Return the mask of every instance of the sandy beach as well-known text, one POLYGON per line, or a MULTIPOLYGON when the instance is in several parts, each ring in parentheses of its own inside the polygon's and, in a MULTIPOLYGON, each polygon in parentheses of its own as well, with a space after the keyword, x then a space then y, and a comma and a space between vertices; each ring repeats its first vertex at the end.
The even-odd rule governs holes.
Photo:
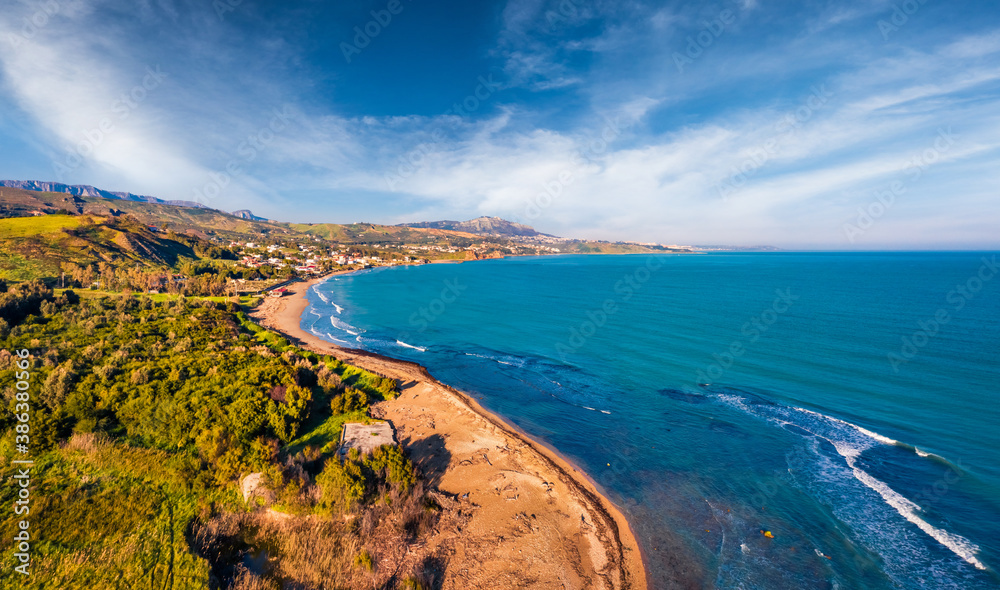
POLYGON ((494 588, 645 590, 648 584, 640 548, 623 514, 594 487, 584 474, 552 450, 540 444, 479 405, 468 396, 435 380, 422 366, 358 350, 338 347, 300 329, 308 288, 322 279, 291 284, 284 298, 266 298, 251 314, 259 323, 282 334, 299 345, 399 380, 403 391, 397 399, 373 405, 372 416, 392 423, 397 439, 420 468, 428 484, 440 491, 449 515, 421 551, 393 558, 415 563, 429 555, 445 556, 445 589, 494 588))

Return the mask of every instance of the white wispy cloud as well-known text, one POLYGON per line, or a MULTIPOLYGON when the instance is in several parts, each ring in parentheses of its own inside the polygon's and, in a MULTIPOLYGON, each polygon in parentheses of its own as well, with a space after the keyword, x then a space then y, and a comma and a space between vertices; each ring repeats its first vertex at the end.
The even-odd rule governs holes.
POLYGON ((147 1, 136 7, 141 26, 123 17, 113 2, 59 0, 59 9, 37 33, 24 38, 19 27, 39 6, 22 1, 0 15, 0 67, 4 96, 33 121, 33 136, 55 162, 64 162, 105 118, 114 123, 66 179, 173 198, 191 198, 225 174, 228 179, 210 204, 229 210, 249 206, 270 217, 290 216, 302 190, 331 200, 310 202, 322 219, 335 219, 341 202, 380 221, 410 221, 416 216, 504 215, 562 235, 688 243, 766 243, 847 248, 841 227, 933 144, 940 129, 949 129, 957 138, 860 243, 870 247, 992 239, 988 224, 1000 222, 993 162, 1000 146, 998 31, 944 35, 934 44, 884 48, 873 22, 886 3, 831 4, 778 36, 762 37, 756 27, 775 18, 766 4, 730 2, 712 6, 581 3, 563 21, 546 18, 560 3, 511 0, 500 16, 492 58, 506 70, 505 89, 555 97, 538 101, 506 93, 476 115, 343 115, 335 100, 316 101, 302 49, 275 33, 248 44, 251 35, 186 0, 147 1), (698 30, 728 6, 739 16, 683 74, 670 59, 698 30), (167 75, 124 111, 120 98, 143 84, 150 69, 167 75), (736 191, 719 193, 751 161, 736 191), (287 113, 279 131, 268 131, 275 112, 287 113), (155 29, 172 41, 143 39, 155 29), (108 35, 85 34, 102 23, 108 35), (823 88, 823 102, 815 103, 816 88, 823 88))

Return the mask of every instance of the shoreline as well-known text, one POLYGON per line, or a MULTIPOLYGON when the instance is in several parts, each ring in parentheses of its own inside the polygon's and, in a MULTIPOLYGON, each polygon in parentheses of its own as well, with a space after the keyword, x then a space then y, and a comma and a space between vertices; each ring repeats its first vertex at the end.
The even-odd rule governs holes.
MULTIPOLYGON (((493 482, 496 478, 515 480, 526 498, 537 495, 532 485, 532 472, 543 486, 545 502, 537 503, 536 511, 552 511, 553 497, 557 498, 555 514, 578 513, 585 526, 571 532, 565 522, 558 523, 564 534, 578 536, 577 563, 571 563, 584 582, 591 582, 587 574, 597 576, 606 582, 605 587, 638 590, 648 589, 646 560, 626 517, 598 488, 587 474, 553 448, 538 441, 502 417, 484 408, 470 396, 437 380, 421 365, 358 349, 339 346, 305 331, 300 327, 303 313, 308 305, 306 294, 311 287, 334 276, 354 271, 339 271, 317 278, 291 283, 284 298, 268 298, 249 313, 255 320, 305 349, 334 356, 346 362, 400 380, 405 387, 399 398, 373 406, 373 411, 390 418, 399 433, 429 434, 448 441, 472 434, 481 439, 492 437, 515 443, 495 446, 521 469, 517 470, 496 468, 484 452, 485 465, 478 459, 457 461, 457 452, 468 450, 456 442, 452 453, 442 448, 436 452, 451 457, 443 466, 434 452, 417 458, 436 465, 442 482, 457 485, 481 476, 493 482), (473 430, 450 433, 435 427, 435 416, 443 423, 459 423, 463 418, 473 430), (439 404, 430 414, 421 406, 428 403, 412 401, 425 392, 433 394, 439 404), (473 416, 452 415, 451 410, 456 406, 473 416), (429 431, 420 433, 429 418, 429 431), (479 464, 475 473, 466 465, 479 464)), ((487 516, 483 517, 491 532, 500 524, 493 516, 510 510, 510 498, 505 502, 476 505, 487 516)), ((547 551, 550 547, 530 545, 524 541, 517 557, 524 557, 525 550, 547 551)))

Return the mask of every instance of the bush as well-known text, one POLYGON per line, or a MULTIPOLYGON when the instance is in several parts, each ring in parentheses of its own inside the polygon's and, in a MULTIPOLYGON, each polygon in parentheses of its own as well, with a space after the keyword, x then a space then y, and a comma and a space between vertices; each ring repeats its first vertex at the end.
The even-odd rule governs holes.
POLYGON ((370 553, 366 550, 363 550, 354 557, 354 566, 364 569, 369 572, 373 571, 374 567, 373 559, 370 553))
POLYGON ((368 395, 364 392, 348 386, 343 394, 337 395, 331 400, 331 411, 336 415, 367 409, 369 402, 368 395))
POLYGON ((318 506, 321 512, 332 514, 338 510, 347 510, 354 504, 363 500, 366 489, 366 480, 360 466, 352 461, 342 462, 335 457, 327 460, 322 472, 317 476, 315 481, 321 492, 321 496, 318 506))
POLYGON ((398 384, 396 380, 384 376, 380 381, 378 388, 385 396, 387 398, 393 398, 398 391, 398 384))
POLYGON ((416 481, 416 475, 412 462, 406 457, 398 446, 390 445, 382 445, 364 458, 364 463, 375 475, 389 483, 396 484, 405 492, 413 488, 416 481))

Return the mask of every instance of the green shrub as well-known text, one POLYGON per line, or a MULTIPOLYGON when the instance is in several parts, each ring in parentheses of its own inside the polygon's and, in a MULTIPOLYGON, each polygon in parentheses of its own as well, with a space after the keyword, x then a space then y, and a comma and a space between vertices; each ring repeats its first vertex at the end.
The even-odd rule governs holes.
POLYGON ((342 462, 335 457, 327 460, 321 473, 316 476, 316 485, 320 488, 321 496, 318 507, 321 512, 332 514, 339 510, 347 510, 356 503, 362 501, 366 492, 367 482, 360 466, 356 462, 350 461, 342 462))
POLYGON ((370 553, 366 550, 363 550, 355 556, 354 561, 355 566, 370 572, 373 571, 374 567, 373 559, 370 553))
POLYGON ((392 445, 382 445, 363 458, 364 465, 380 478, 389 483, 396 484, 404 491, 410 491, 416 482, 415 470, 412 463, 398 446, 392 445))
POLYGON ((331 410, 334 415, 341 414, 366 409, 369 404, 369 399, 366 393, 352 387, 348 387, 343 394, 334 396, 331 402, 331 410))

